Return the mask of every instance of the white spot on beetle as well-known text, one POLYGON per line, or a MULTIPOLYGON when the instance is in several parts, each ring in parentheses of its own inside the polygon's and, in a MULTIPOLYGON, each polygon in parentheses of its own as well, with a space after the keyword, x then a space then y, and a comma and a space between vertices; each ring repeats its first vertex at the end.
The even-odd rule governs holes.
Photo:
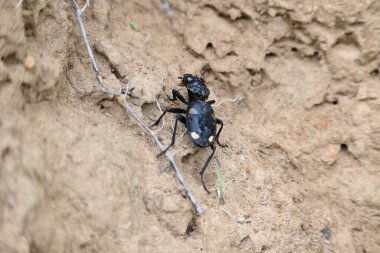
POLYGON ((195 132, 191 132, 191 137, 194 139, 199 139, 200 135, 199 134, 195 132))
POLYGON ((208 140, 209 140, 210 144, 214 139, 214 136, 210 136, 208 140))
POLYGON ((198 112, 195 108, 191 108, 189 111, 189 114, 195 115, 193 114, 198 114, 198 112))

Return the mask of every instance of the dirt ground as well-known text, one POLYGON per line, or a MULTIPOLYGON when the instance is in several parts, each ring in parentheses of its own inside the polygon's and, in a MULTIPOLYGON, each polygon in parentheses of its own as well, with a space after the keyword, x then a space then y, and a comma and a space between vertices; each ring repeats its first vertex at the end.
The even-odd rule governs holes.
MULTIPOLYGON (((172 152, 193 194, 204 210, 204 215, 197 216, 165 159, 156 159, 158 151, 153 142, 113 98, 99 94, 81 99, 81 94, 98 87, 69 1, 35 0, 0 0, 0 253, 95 252, 380 252, 380 1, 374 0, 303 0, 210 0, 170 1, 165 15, 159 0, 93 0, 84 13, 84 22, 106 85, 117 92, 128 85, 135 88, 131 104, 146 123, 152 123, 160 113, 155 99, 165 108, 182 105, 168 101, 167 97, 179 84, 177 77, 187 73, 202 75, 211 89, 211 98, 218 102, 225 98, 244 97, 240 103, 227 102, 213 108, 226 125, 219 139, 229 147, 216 149, 224 182, 224 204, 217 204, 216 160, 212 161, 204 179, 213 194, 207 195, 200 184, 199 171, 212 150, 195 148, 186 135, 181 138, 184 128, 179 128, 178 141, 172 152)), ((166 146, 170 141, 173 115, 168 115, 159 136, 166 146)))

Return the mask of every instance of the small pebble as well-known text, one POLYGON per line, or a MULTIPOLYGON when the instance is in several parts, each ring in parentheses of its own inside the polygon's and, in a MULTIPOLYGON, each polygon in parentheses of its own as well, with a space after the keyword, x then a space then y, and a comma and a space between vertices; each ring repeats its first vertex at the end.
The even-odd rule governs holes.
POLYGON ((161 0, 160 8, 162 12, 166 15, 169 13, 170 9, 169 3, 165 0, 161 0))
POLYGON ((326 148, 323 153, 321 157, 321 160, 326 163, 330 165, 332 165, 336 160, 339 153, 341 149, 341 146, 337 144, 332 144, 327 147, 326 148))
POLYGON ((275 9, 271 8, 269 8, 268 13, 268 14, 272 17, 276 16, 277 12, 275 9))
POLYGON ((243 224, 245 222, 245 218, 243 217, 239 217, 241 218, 238 218, 237 222, 241 224, 243 224))
POLYGON ((301 226, 301 227, 303 231, 307 231, 310 227, 311 226, 307 223, 303 223, 301 226))
POLYGON ((24 60, 24 64, 25 68, 30 69, 34 68, 34 67, 36 63, 35 58, 32 56, 27 56, 24 60))
POLYGON ((328 241, 329 240, 331 236, 331 232, 330 228, 326 227, 322 230, 321 231, 323 235, 324 239, 328 241))

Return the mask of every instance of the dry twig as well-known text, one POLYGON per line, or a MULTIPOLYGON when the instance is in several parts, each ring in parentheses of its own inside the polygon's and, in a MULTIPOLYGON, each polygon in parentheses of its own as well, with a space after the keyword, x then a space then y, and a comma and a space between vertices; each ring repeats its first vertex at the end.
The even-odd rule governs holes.
MULTIPOLYGON (((82 12, 79 7, 75 0, 71 0, 72 5, 74 9, 75 15, 78 22, 83 39, 86 45, 87 50, 94 70, 96 75, 96 78, 101 87, 100 89, 92 91, 88 94, 91 94, 98 92, 113 95, 117 98, 117 100, 133 117, 137 121, 138 125, 142 127, 150 136, 161 151, 163 151, 164 147, 154 132, 143 122, 130 105, 127 100, 126 97, 129 93, 130 90, 124 88, 119 95, 113 92, 103 84, 100 71, 97 67, 95 59, 87 37, 82 18, 82 12)), ((166 152, 166 157, 169 161, 174 171, 177 178, 181 184, 188 198, 191 202, 195 210, 197 215, 199 215, 203 212, 202 209, 196 201, 194 197, 189 189, 186 184, 183 177, 180 172, 170 152, 166 152)))
MULTIPOLYGON (((162 124, 160 128, 155 131, 155 134, 157 134, 164 128, 165 122, 165 117, 163 117, 162 120, 162 124)), ((160 105, 159 101, 156 99, 156 104, 161 114, 163 113, 163 112, 160 105)))
POLYGON ((18 8, 22 5, 23 1, 24 0, 19 0, 17 4, 16 3, 16 8, 18 8))
POLYGON ((90 4, 90 0, 86 0, 84 7, 81 9, 82 14, 90 4))
POLYGON ((222 105, 225 102, 233 102, 238 103, 243 100, 243 97, 240 95, 237 96, 233 99, 227 98, 223 99, 219 102, 216 104, 212 106, 215 107, 222 105))

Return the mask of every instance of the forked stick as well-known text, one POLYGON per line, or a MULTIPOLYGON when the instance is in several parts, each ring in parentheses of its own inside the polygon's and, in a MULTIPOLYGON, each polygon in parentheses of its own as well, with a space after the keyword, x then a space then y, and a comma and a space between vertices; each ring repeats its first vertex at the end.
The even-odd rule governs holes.
MULTIPOLYGON (((122 90, 122 93, 116 94, 103 84, 100 71, 97 67, 95 59, 87 37, 82 18, 82 12, 79 7, 75 0, 71 0, 75 15, 79 25, 82 36, 86 46, 91 63, 96 75, 96 78, 101 87, 98 91, 102 93, 114 95, 119 103, 132 115, 137 122, 153 139, 155 143, 162 152, 164 147, 156 135, 141 119, 136 113, 130 105, 126 99, 129 92, 128 90, 122 90)), ((184 190, 186 195, 192 204, 195 210, 197 215, 201 215, 203 211, 202 209, 195 199, 184 180, 170 152, 166 152, 166 157, 169 161, 174 171, 177 178, 181 184, 184 190)))

